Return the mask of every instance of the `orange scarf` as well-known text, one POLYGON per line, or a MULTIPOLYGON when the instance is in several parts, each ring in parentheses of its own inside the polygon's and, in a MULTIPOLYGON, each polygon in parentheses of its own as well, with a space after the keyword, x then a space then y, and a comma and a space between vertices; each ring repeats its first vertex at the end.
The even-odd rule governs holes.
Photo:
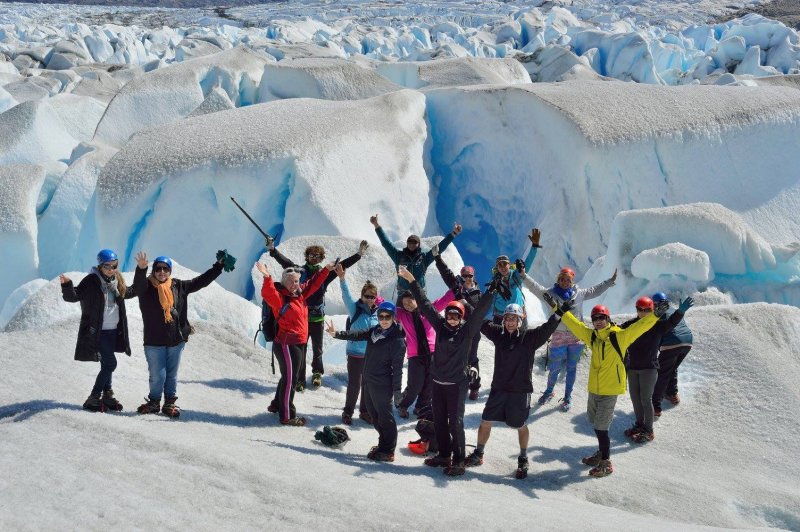
POLYGON ((172 279, 170 276, 164 283, 160 283, 153 275, 149 275, 149 280, 152 286, 157 290, 159 301, 164 313, 165 323, 171 323, 173 320, 171 313, 171 309, 174 304, 173 294, 171 289, 172 279))

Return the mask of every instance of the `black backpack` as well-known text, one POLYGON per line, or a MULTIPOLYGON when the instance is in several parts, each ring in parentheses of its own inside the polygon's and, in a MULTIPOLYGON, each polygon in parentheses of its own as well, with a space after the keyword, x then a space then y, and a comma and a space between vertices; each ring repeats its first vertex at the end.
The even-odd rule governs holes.
MULTIPOLYGON (((628 356, 627 352, 623 355, 615 332, 611 332, 609 335, 609 340, 613 347, 619 355, 626 369, 628 366, 628 356)), ((591 344, 593 344, 597 337, 596 331, 592 331, 591 344)))
POLYGON ((352 325, 364 312, 361 306, 356 305, 356 310, 352 318, 349 316, 347 317, 345 326, 345 330, 349 331, 352 325))
MULTIPOLYGON (((279 313, 278 318, 276 318, 268 304, 262 298, 262 315, 259 327, 254 338, 254 345, 257 341, 259 331, 263 334, 266 342, 272 342, 274 341, 278 331, 278 319, 280 317, 288 310, 289 303, 284 300, 284 304, 279 313)), ((271 364, 272 373, 275 374, 274 353, 273 354, 271 364)))

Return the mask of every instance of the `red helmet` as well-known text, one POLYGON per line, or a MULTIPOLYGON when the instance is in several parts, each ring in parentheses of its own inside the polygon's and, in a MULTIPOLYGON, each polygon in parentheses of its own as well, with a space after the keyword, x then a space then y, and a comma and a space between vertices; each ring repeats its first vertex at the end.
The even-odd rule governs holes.
POLYGON ((566 275, 573 279, 575 278, 575 271, 568 267, 563 267, 559 272, 558 276, 566 275))
POLYGON ((649 297, 643 296, 636 301, 635 306, 637 310, 644 309, 654 310, 654 304, 653 300, 649 297))
POLYGON ((461 316, 461 317, 465 316, 465 308, 463 304, 459 301, 452 301, 447 304, 445 311, 445 315, 452 311, 457 311, 461 316))
POLYGON ((596 305, 592 308, 590 316, 591 315, 593 317, 597 315, 603 315, 609 318, 610 318, 610 314, 609 310, 606 306, 602 305, 596 305))
POLYGON ((411 452, 418 455, 426 455, 428 447, 428 443, 420 439, 415 441, 408 441, 408 447, 411 452))

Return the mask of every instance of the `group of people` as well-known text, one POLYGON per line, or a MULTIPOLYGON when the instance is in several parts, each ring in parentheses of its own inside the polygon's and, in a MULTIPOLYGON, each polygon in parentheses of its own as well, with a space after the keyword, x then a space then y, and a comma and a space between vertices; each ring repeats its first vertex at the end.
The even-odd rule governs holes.
MULTIPOLYGON (((255 265, 264 278, 260 293, 277 326, 271 350, 280 368, 280 380, 267 411, 278 414, 283 426, 305 426, 307 419, 296 414, 294 394, 306 388, 306 351, 311 342, 312 387, 321 386, 324 373, 322 332, 346 343, 348 384, 341 422, 351 426, 358 402, 360 419, 374 426, 379 440, 367 455, 371 460, 393 462, 397 443, 396 415, 408 419, 412 406, 422 438, 410 449, 429 456, 423 462, 451 476, 463 475, 467 467, 481 466, 494 422, 517 429, 520 449, 516 478, 526 478, 534 353, 547 343, 547 385, 537 402, 543 405, 554 398, 559 375, 566 369, 565 390, 559 406, 569 411, 579 360, 587 346, 590 350, 587 413, 598 440, 598 451, 582 459, 595 478, 611 474, 609 429, 618 396, 630 390, 636 421, 624 434, 639 444, 654 440, 653 419, 660 415, 664 398, 677 405, 677 369, 691 348, 692 334, 682 317, 694 302, 688 297, 672 312, 667 295, 660 293, 636 301, 636 318, 618 325, 611 321, 610 311, 603 305, 593 306, 590 326, 583 323, 582 302, 599 296, 615 284, 616 272, 604 282, 585 289, 576 286, 574 270, 563 268, 549 289, 527 275, 540 246, 541 231, 534 228, 528 236, 531 246, 525 260, 499 255, 484 291, 477 285, 474 267, 464 266, 456 276, 440 254, 462 230, 459 224, 435 246, 423 252, 419 235, 408 235, 404 249, 395 248, 374 215, 370 220, 382 245, 397 269, 396 302, 382 299, 375 284, 367 280, 354 300, 345 273, 367 252, 368 242, 362 241, 355 255, 323 265, 326 250, 318 244, 305 249, 305 264, 297 265, 277 250, 271 237, 265 242, 270 255, 284 268, 277 283, 261 261, 255 265), (463 418, 467 398, 478 400, 481 381, 477 347, 483 336, 494 344, 494 369, 474 451, 467 456, 463 418), (325 293, 338 277, 349 316, 344 331, 325 319, 325 293), (535 328, 528 328, 523 286, 553 309, 548 321, 535 328), (448 288, 445 294, 432 301, 426 292, 425 273, 434 262, 448 288), (406 386, 402 389, 404 360, 408 360, 406 386)), ((139 252, 133 286, 126 288, 115 252, 105 249, 97 255, 97 265, 76 288, 68 278, 61 276, 63 299, 81 302, 82 314, 75 359, 101 361, 101 369, 84 408, 95 411, 122 410, 111 386, 117 351, 131 355, 124 301, 137 295, 144 322, 144 347, 150 373, 150 393, 138 410, 142 414, 161 412, 177 418, 177 373, 182 350, 192 331, 186 316, 187 295, 212 283, 231 258, 223 254, 209 270, 189 282, 171 278, 172 260, 157 256, 147 277, 147 255, 139 252)))

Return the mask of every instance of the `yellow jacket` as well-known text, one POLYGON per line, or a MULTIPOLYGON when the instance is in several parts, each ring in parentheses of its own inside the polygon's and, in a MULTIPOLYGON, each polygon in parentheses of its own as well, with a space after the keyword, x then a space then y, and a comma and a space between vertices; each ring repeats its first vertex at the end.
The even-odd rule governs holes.
POLYGON ((603 329, 597 330, 588 326, 574 316, 570 311, 562 316, 562 321, 576 337, 585 343, 590 345, 592 351, 588 384, 588 391, 597 395, 620 395, 626 392, 627 377, 622 357, 616 350, 609 339, 610 333, 615 333, 618 343, 623 355, 634 341, 657 323, 658 319, 654 313, 650 313, 627 328, 623 329, 616 325, 610 325, 603 329), (591 338, 596 333, 593 343, 591 338))

